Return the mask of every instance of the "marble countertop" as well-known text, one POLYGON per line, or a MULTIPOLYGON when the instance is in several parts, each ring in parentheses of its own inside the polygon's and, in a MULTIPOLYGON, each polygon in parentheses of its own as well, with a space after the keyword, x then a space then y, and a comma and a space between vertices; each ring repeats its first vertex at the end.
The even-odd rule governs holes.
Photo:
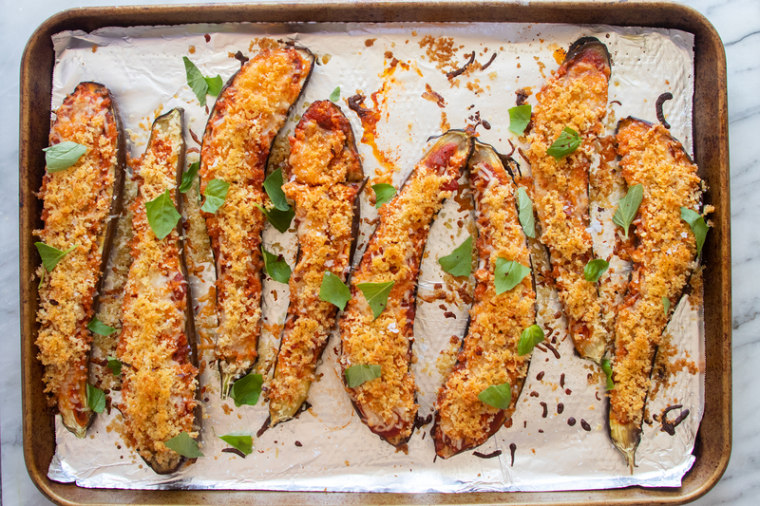
MULTIPOLYGON (((757 142, 750 139, 760 131, 760 15, 760 0, 680 0, 701 13, 715 26, 723 41, 727 56, 731 178, 733 298, 733 449, 728 469, 718 484, 695 504, 754 505, 760 492, 760 437, 753 431, 758 429, 757 415, 760 411, 760 396, 753 394, 754 376, 750 374, 760 362, 760 292, 757 288, 760 275, 760 257, 752 252, 760 245, 757 223, 760 219, 760 200, 750 196, 754 183, 760 184, 760 158, 752 146, 757 142)), ((34 486, 26 471, 23 456, 21 418, 18 271, 18 136, 19 68, 24 45, 34 30, 48 17, 63 9, 62 3, 54 0, 0 0, 3 14, 0 18, 0 40, 4 49, 0 54, 0 74, 9 78, 0 91, 0 116, 7 119, 0 123, 0 176, 5 182, 0 190, 0 233, 4 239, 0 244, 0 337, 4 351, 0 355, 0 438, 2 504, 11 505, 51 504, 34 486)), ((124 5, 132 2, 122 0, 77 0, 76 6, 124 5)), ((142 0, 138 3, 196 3, 200 2, 164 0, 158 1, 142 0)))

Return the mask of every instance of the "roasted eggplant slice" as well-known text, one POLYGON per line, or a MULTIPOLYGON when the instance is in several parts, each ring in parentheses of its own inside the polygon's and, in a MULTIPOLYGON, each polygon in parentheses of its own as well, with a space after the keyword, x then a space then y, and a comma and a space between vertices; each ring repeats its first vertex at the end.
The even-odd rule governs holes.
POLYGON ((274 375, 269 391, 270 420, 272 425, 292 418, 306 399, 313 380, 317 362, 335 325, 337 306, 319 299, 324 274, 330 272, 345 283, 350 267, 354 223, 358 220, 357 200, 363 177, 363 173, 350 124, 338 106, 329 101, 317 101, 310 106, 295 129, 288 166, 290 181, 283 186, 284 193, 295 202, 296 218, 299 249, 298 261, 290 278, 290 303, 279 350, 274 375))
POLYGON ((264 206, 267 199, 263 189, 266 165, 273 140, 286 121, 288 112, 299 96, 313 68, 313 56, 306 48, 284 47, 263 50, 246 62, 230 80, 221 93, 208 120, 201 148, 201 189, 204 193, 210 181, 217 179, 229 184, 225 202, 215 213, 205 213, 207 227, 214 253, 217 273, 217 306, 219 323, 216 352, 222 378, 222 395, 226 395, 233 381, 250 370, 257 358, 257 345, 261 327, 261 273, 263 264, 260 251, 262 233, 266 217, 255 205, 264 206))
POLYGON ((139 184, 138 193, 133 209, 133 237, 131 248, 133 259, 126 284, 123 311, 123 325, 117 350, 119 360, 123 363, 122 402, 118 407, 122 413, 124 438, 157 473, 170 473, 179 467, 184 458, 166 446, 165 442, 183 432, 195 438, 198 434, 195 419, 197 376, 191 345, 194 339, 189 291, 184 264, 184 251, 177 225, 162 240, 157 237, 148 214, 148 204, 169 192, 173 205, 179 207, 181 201, 177 190, 184 163, 183 110, 175 109, 155 120, 147 148, 136 169, 139 184))
POLYGON ((558 71, 548 81, 537 95, 537 103, 532 118, 532 129, 529 135, 530 147, 528 153, 533 179, 533 194, 541 231, 539 239, 548 249, 555 283, 568 323, 568 331, 580 356, 599 362, 605 350, 607 333, 601 321, 597 285, 584 279, 584 268, 593 257, 588 194, 590 161, 595 139, 602 130, 602 121, 606 111, 608 82, 610 75, 610 59, 605 46, 595 38, 583 38, 572 45, 558 71), (567 128, 571 129, 580 137, 580 147, 568 154, 549 149, 567 128))
POLYGON ((380 367, 380 376, 347 389, 357 411, 370 430, 395 446, 403 444, 411 435, 418 406, 415 401, 415 381, 410 369, 416 287, 420 264, 431 223, 447 197, 451 196, 472 149, 472 141, 465 132, 449 131, 439 138, 418 164, 399 193, 379 210, 379 223, 351 280, 351 299, 340 321, 342 349, 340 360, 344 375, 350 367, 380 367), (375 319, 372 308, 360 286, 365 283, 376 284, 393 282, 384 310, 375 319))
POLYGON ((531 276, 527 276, 513 289, 497 294, 495 286, 496 259, 517 262, 529 268, 530 257, 525 235, 519 221, 516 200, 516 186, 502 164, 501 159, 492 147, 476 141, 468 166, 475 205, 478 236, 476 243, 479 265, 475 275, 477 281, 467 334, 455 365, 438 394, 433 434, 437 456, 446 458, 481 444, 497 431, 514 410, 528 369, 530 353, 521 356, 518 352, 518 345, 522 331, 535 323, 535 309, 536 297, 531 276), (485 404, 478 397, 487 387, 508 384, 511 390, 511 402, 506 410, 485 404))
POLYGON ((51 394, 51 403, 56 404, 64 425, 79 437, 83 437, 93 415, 87 403, 86 390, 88 375, 88 360, 92 339, 87 326, 91 319, 103 269, 107 260, 116 221, 110 218, 120 213, 125 166, 124 139, 112 97, 104 85, 86 82, 78 85, 72 94, 67 96, 56 113, 49 137, 51 146, 67 142, 77 143, 87 149, 69 168, 47 167, 39 195, 43 202, 42 220, 45 226, 36 233, 44 245, 66 253, 49 273, 40 265, 39 306, 36 319, 40 326, 36 342, 40 351, 38 357, 44 366, 45 392, 51 394))
POLYGON ((609 417, 610 435, 615 445, 624 455, 629 466, 633 470, 635 451, 641 435, 641 426, 654 356, 669 317, 665 310, 665 298, 674 307, 682 294, 696 265, 696 241, 688 223, 681 218, 682 208, 698 211, 701 205, 701 180, 697 174, 697 166, 691 161, 680 143, 660 124, 653 125, 629 117, 619 123, 616 138, 622 173, 629 187, 641 183, 644 195, 632 228, 636 245, 632 255, 633 267, 631 281, 616 320, 613 367, 614 389, 609 392, 609 417))

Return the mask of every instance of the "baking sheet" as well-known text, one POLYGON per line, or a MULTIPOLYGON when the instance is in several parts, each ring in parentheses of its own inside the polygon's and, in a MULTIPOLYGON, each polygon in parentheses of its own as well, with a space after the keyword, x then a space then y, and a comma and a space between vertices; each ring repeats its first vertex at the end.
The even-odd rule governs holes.
MULTIPOLYGON (((458 128, 477 122, 476 113, 491 126, 477 128, 481 139, 509 153, 508 108, 514 105, 516 89, 528 87, 535 93, 557 64, 557 54, 581 35, 595 35, 608 45, 614 61, 609 96, 610 124, 630 114, 655 122, 654 100, 666 90, 676 97, 663 106, 674 136, 691 149, 691 110, 693 87, 693 37, 680 31, 619 27, 510 24, 306 24, 298 25, 244 25, 114 28, 91 33, 67 32, 54 36, 57 61, 54 73, 52 105, 55 109, 80 80, 96 80, 110 87, 119 105, 133 156, 142 154, 153 117, 177 105, 185 109, 188 128, 202 134, 207 114, 186 84, 182 56, 191 58, 206 76, 219 73, 225 80, 240 66, 233 53, 252 54, 260 36, 295 40, 311 49, 320 60, 286 130, 314 100, 326 98, 336 86, 341 86, 341 103, 359 139, 363 129, 356 115, 345 107, 345 99, 359 91, 368 96, 376 91, 382 118, 377 128, 376 147, 360 142, 358 147, 371 183, 392 181, 398 187, 422 154, 426 140, 447 126, 458 128), (444 72, 462 65, 472 49, 482 66, 495 51, 498 55, 484 72, 473 71, 449 81, 444 72), (452 37, 452 64, 436 59, 426 36, 438 44, 452 37), (422 97, 427 85, 445 99, 445 109, 422 97)), ((657 424, 645 425, 633 476, 606 436, 603 377, 594 365, 576 357, 560 323, 551 322, 559 356, 536 349, 513 422, 477 450, 483 453, 502 450, 499 457, 485 460, 468 453, 434 463, 430 424, 415 432, 404 454, 370 433, 355 414, 341 385, 336 360, 337 335, 331 338, 318 371, 322 378, 310 390, 311 410, 254 438, 254 453, 245 459, 221 451, 226 445, 215 436, 237 431, 255 433, 267 417, 266 404, 240 408, 218 399, 218 375, 208 367, 200 381, 207 386, 203 425, 203 458, 170 476, 157 476, 119 440, 117 411, 97 418, 85 440, 77 440, 56 421, 57 450, 48 474, 51 479, 92 487, 145 488, 219 488, 297 490, 424 492, 593 489, 634 485, 677 486, 695 459, 691 453, 703 407, 704 343, 700 311, 685 300, 678 306, 670 328, 678 355, 694 362, 697 374, 681 371, 649 404, 650 416, 677 402, 691 413, 670 437, 657 424), (509 444, 516 444, 513 464, 509 444)), ((421 273, 420 300, 415 325, 416 374, 421 417, 430 413, 437 388, 457 346, 450 339, 463 333, 467 304, 446 304, 434 284, 448 282, 434 260, 465 238, 469 213, 453 199, 446 204, 433 227, 421 273), (446 310, 455 314, 456 319, 443 317, 446 310)), ((265 285, 265 328, 276 331, 286 312, 287 286, 269 280, 265 285)), ((295 234, 266 230, 264 239, 269 249, 282 251, 293 265, 295 234)), ((362 237, 366 238, 376 214, 365 193, 362 197, 362 237)), ((538 291, 544 315, 555 314, 556 294, 545 288, 538 291)), ((261 338, 264 349, 275 349, 276 339, 270 331, 261 338)), ((264 371, 269 357, 264 351, 260 367, 264 371)))

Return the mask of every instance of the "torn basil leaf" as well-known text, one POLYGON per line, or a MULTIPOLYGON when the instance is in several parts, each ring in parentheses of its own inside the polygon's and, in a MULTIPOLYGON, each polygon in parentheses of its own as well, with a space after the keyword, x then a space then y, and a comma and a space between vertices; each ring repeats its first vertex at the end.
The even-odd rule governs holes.
POLYGON ((495 262, 494 281, 495 289, 497 295, 512 289, 518 285, 526 276, 530 274, 531 269, 515 261, 508 261, 500 256, 495 262))
POLYGON ((345 375, 346 383, 349 388, 355 388, 368 381, 381 377, 381 366, 374 364, 364 365, 366 364, 360 364, 358 365, 352 365, 345 370, 345 375))
POLYGON ((175 207, 168 189, 166 191, 154 199, 145 203, 146 214, 150 226, 157 238, 161 240, 167 236, 177 224, 181 216, 175 207))
POLYGON ((637 184, 630 187, 625 195, 620 201, 612 219, 612 222, 623 228, 625 238, 628 239, 629 235, 629 228, 636 216, 643 198, 643 188, 642 184, 637 184))
POLYGON ((379 209, 382 205, 390 201, 395 195, 397 191, 394 186, 384 183, 376 184, 371 186, 375 194, 376 198, 375 207, 379 209))
POLYGON ((502 384, 489 386, 478 395, 478 399, 482 402, 497 409, 506 409, 510 406, 511 400, 511 384, 508 382, 502 384))
POLYGON ((86 399, 88 407, 95 413, 101 413, 105 410, 106 402, 105 393, 100 389, 94 386, 87 382, 86 387, 86 399))
POLYGON ((203 77, 207 85, 207 94, 212 96, 217 97, 221 91, 223 87, 223 81, 220 75, 213 77, 203 77))
POLYGON ((64 170, 75 164, 87 151, 88 147, 71 141, 66 141, 44 148, 46 162, 47 172, 52 173, 64 170))
POLYGON ((584 276, 585 280, 591 282, 596 283, 604 273, 609 268, 609 264, 606 260, 600 259, 593 259, 587 263, 584 269, 584 276))
POLYGON ((39 253, 44 267, 47 272, 51 272, 63 257, 78 247, 78 245, 73 246, 64 251, 48 245, 43 242, 34 242, 35 246, 39 253))
POLYGON ((248 434, 231 433, 226 435, 219 436, 220 439, 224 441, 231 446, 236 449, 243 453, 244 455, 248 455, 252 453, 252 436, 248 434))
POLYGON ((521 356, 525 355, 531 352, 535 346, 537 344, 544 340, 545 337, 543 329, 539 325, 535 324, 522 331, 518 345, 518 354, 521 356))
POLYGON ((519 136, 523 134, 531 119, 531 105, 527 104, 522 104, 508 109, 509 117, 510 119, 509 130, 519 136))
POLYGON ((92 332, 104 336, 108 336, 115 332, 116 329, 107 325, 100 321, 97 317, 93 317, 93 319, 87 324, 87 328, 92 332))
POLYGON ((606 376, 606 390, 613 390, 615 386, 612 377, 612 368, 610 360, 604 358, 601 362, 601 367, 606 376))
POLYGON ((469 276, 472 270, 473 237, 469 236, 461 245, 454 249, 452 253, 438 259, 438 263, 440 264, 444 271, 454 276, 469 276))
POLYGON ((669 313, 671 305, 670 299, 667 297, 663 296, 662 298, 662 302, 664 310, 666 317, 669 313))
POLYGON ((519 187, 517 191, 518 217, 526 236, 530 238, 535 238, 535 219, 532 202, 527 192, 523 187, 519 187))
POLYGON ((690 225, 696 241, 697 255, 699 257, 706 238, 707 233, 709 228, 701 214, 686 207, 681 207, 681 218, 690 225))
POLYGON ((167 447, 182 456, 188 458, 198 458, 203 456, 203 454, 200 450, 197 441, 191 437, 187 432, 184 431, 164 443, 167 447))
POLYGON ((282 189, 283 181, 283 176, 282 169, 279 168, 268 175, 263 185, 266 192, 276 209, 282 211, 287 211, 291 208, 282 189))
POLYGON ((201 106, 206 106, 206 95, 218 96, 223 86, 223 82, 221 76, 209 77, 205 77, 194 63, 186 57, 182 56, 185 68, 187 84, 188 84, 198 99, 201 106))
POLYGON ((341 89, 340 91, 340 86, 337 86, 332 92, 329 97, 330 101, 335 103, 336 102, 340 99, 340 95, 341 89))
POLYGON ((122 362, 116 358, 112 356, 107 356, 107 365, 110 370, 114 376, 121 376, 122 362))
POLYGON ((263 381, 262 374, 250 373, 249 374, 235 381, 231 389, 230 396, 234 401, 236 407, 243 405, 256 405, 260 397, 263 381))
POLYGON ((208 182, 203 193, 206 198, 205 201, 201 207, 202 210, 208 213, 215 213, 224 203, 231 184, 221 179, 213 179, 208 182))
POLYGON ((194 182, 199 172, 200 162, 195 162, 190 164, 187 170, 183 173, 179 190, 181 193, 185 193, 191 189, 194 182))
POLYGON ((362 292, 364 296, 371 308, 375 320, 380 315, 387 305, 387 300, 391 290, 395 283, 395 281, 389 281, 391 282, 379 283, 360 283, 356 285, 362 292))
POLYGON ((281 211, 275 208, 268 210, 260 205, 254 204, 265 216, 267 220, 271 224, 280 232, 283 233, 287 231, 295 215, 295 211, 292 207, 287 211, 281 211))
POLYGON ((276 255, 269 252, 262 245, 261 250, 263 256, 264 266, 267 273, 272 279, 281 283, 287 284, 289 280, 292 271, 290 267, 281 255, 276 255))
POLYGON ((326 271, 323 276, 319 294, 319 299, 323 301, 330 302, 341 310, 344 310, 347 303, 351 298, 351 293, 349 287, 336 275, 329 271, 326 271))
POLYGON ((576 131, 569 127, 565 127, 557 138, 547 150, 547 154, 558 160, 563 157, 572 153, 580 146, 581 142, 580 135, 576 131))

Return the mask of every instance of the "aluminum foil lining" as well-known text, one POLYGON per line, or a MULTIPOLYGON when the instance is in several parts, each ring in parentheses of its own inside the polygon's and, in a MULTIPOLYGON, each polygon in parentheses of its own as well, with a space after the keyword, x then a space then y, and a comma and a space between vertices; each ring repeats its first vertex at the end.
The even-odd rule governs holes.
MULTIPOLYGON (((608 134, 618 119, 630 115, 656 122, 655 101, 666 90, 674 95, 663 107, 673 135, 692 150, 693 35, 680 31, 649 28, 495 23, 437 24, 243 24, 108 28, 89 33, 74 31, 56 34, 52 105, 55 109, 80 81, 94 80, 109 86, 120 108, 132 156, 143 153, 153 118, 173 107, 184 107, 187 128, 201 136, 208 113, 187 85, 182 57, 187 56, 206 74, 229 78, 240 66, 233 54, 252 55, 263 37, 295 41, 313 50, 319 62, 282 135, 287 135, 310 103, 327 97, 340 86, 340 103, 359 140, 364 132, 359 118, 346 105, 347 97, 362 92, 369 105, 381 110, 374 147, 368 142, 357 143, 371 185, 389 175, 398 187, 424 152, 427 140, 446 129, 478 124, 479 139, 508 154, 519 141, 509 131, 508 108, 514 106, 518 88, 535 94, 562 58, 564 49, 581 36, 596 36, 608 46, 613 62, 609 93, 608 134), (463 65, 474 50, 478 66, 450 80, 445 73, 463 65)), ((704 405, 704 338, 702 309, 685 297, 678 305, 668 329, 677 357, 691 362, 693 368, 676 373, 648 404, 649 419, 676 403, 691 411, 671 436, 655 421, 645 425, 633 474, 607 436, 604 376, 596 365, 575 356, 554 291, 539 283, 539 323, 552 330, 553 348, 535 349, 528 376, 511 423, 477 449, 482 455, 501 453, 485 460, 470 451, 446 460, 435 459, 430 423, 415 431, 405 453, 395 449, 370 432, 360 421, 344 392, 337 363, 338 335, 331 336, 309 396, 310 407, 297 418, 255 436, 269 414, 266 403, 240 407, 219 398, 219 377, 213 365, 203 371, 202 457, 169 476, 156 475, 120 438, 118 410, 98 416, 84 440, 73 437, 56 418, 56 451, 47 476, 84 487, 148 489, 232 489, 401 492, 540 491, 613 488, 633 485, 677 487, 694 462, 693 448, 704 405), (254 435, 254 452, 246 458, 222 451, 227 445, 216 436, 236 432, 254 435)), ((461 243, 473 225, 471 212, 456 202, 469 197, 464 193, 447 201, 432 228, 421 270, 417 315, 414 327, 415 371, 421 418, 431 413, 436 393, 453 361, 467 322, 468 298, 455 295, 472 289, 471 282, 453 288, 435 260, 461 243)), ((287 308, 288 286, 267 279, 264 288, 264 326, 258 371, 269 373, 287 308)), ((263 234, 268 250, 281 252, 293 266, 296 246, 294 229, 282 234, 270 227, 263 234)), ((375 212, 366 189, 361 197, 362 224, 357 259, 374 227, 375 212)), ((595 240, 599 249, 609 248, 610 212, 595 217, 595 240)), ((201 278, 191 279, 197 297, 214 282, 212 264, 201 278)), ((530 170, 516 150, 514 155, 525 173, 530 170)), ((534 262, 541 262, 541 251, 535 250, 534 262)), ((198 147, 187 133, 188 147, 198 147)))

